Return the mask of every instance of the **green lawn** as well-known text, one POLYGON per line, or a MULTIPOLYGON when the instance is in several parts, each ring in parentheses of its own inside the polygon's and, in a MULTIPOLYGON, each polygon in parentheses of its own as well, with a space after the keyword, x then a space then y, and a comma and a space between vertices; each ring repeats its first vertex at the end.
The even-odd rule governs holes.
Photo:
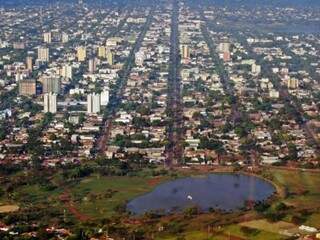
POLYGON ((80 212, 89 216, 98 218, 112 215, 116 206, 125 202, 135 197, 148 192, 154 188, 148 182, 149 178, 137 177, 101 177, 93 176, 85 179, 71 189, 72 196, 75 201, 76 205, 80 212), (94 199, 90 198, 90 195, 95 194, 97 195, 105 193, 107 190, 111 190, 114 192, 112 196, 106 197, 102 196, 101 198, 94 199))
POLYGON ((320 174, 306 171, 291 171, 275 169, 271 169, 270 172, 274 178, 273 181, 283 187, 287 188, 289 192, 302 193, 300 192, 308 191, 311 193, 315 193, 320 194, 320 187, 319 189, 320 181, 320 174))

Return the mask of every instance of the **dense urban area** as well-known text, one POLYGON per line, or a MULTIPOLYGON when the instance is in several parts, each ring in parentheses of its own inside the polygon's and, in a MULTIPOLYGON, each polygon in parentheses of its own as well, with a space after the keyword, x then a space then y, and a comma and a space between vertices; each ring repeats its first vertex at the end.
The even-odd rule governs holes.
MULTIPOLYGON (((0 6, 0 239, 115 239, 214 240, 231 239, 235 240, 320 239, 320 6, 295 6, 216 4, 212 1, 163 0, 155 1, 121 1, 121 5, 110 1, 80 1, 74 2, 52 1, 48 4, 12 5, 0 6), (211 173, 254 176, 272 185, 276 191, 265 200, 256 202, 248 197, 241 209, 229 211, 212 206, 208 209, 201 209, 195 204, 179 211, 152 211, 136 214, 130 211, 127 205, 130 200, 150 192, 159 185, 185 177, 199 178, 211 173)), ((236 189, 240 183, 234 183, 236 189)))

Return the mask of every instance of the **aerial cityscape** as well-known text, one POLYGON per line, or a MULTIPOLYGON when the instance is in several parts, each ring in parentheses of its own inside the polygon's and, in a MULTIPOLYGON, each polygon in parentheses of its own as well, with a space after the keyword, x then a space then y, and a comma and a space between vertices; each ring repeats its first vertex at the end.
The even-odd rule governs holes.
POLYGON ((312 240, 320 238, 320 2, 311 0, 274 0, 270 1, 234 0, 44 0, 38 1, 4 0, 0 2, 0 239, 47 240, 51 239, 132 240, 287 240, 291 239, 312 240))

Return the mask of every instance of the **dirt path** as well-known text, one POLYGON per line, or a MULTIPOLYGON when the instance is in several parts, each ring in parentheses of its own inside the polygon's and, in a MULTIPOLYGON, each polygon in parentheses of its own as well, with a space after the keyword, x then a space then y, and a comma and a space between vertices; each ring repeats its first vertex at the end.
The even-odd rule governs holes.
POLYGON ((65 190, 59 197, 60 201, 63 202, 65 206, 68 210, 68 211, 74 215, 76 219, 82 222, 83 222, 87 221, 91 219, 90 217, 86 215, 81 213, 74 205, 74 203, 71 198, 71 195, 69 190, 65 190))

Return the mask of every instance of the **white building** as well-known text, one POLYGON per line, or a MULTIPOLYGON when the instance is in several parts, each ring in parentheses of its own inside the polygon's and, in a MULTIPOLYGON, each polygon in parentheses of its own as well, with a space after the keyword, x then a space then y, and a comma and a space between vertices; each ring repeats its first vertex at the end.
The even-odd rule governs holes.
POLYGON ((87 95, 87 113, 90 114, 94 114, 99 113, 101 109, 100 94, 99 94, 92 93, 87 95))
POLYGON ((135 56, 135 61, 136 65, 141 66, 142 66, 145 59, 145 54, 141 51, 140 51, 136 53, 135 56))
POLYGON ((100 103, 101 101, 101 106, 105 106, 108 105, 109 101, 109 88, 104 88, 102 92, 101 93, 101 97, 100 101, 101 99, 100 103))
POLYGON ((69 37, 68 34, 63 32, 61 36, 61 39, 62 43, 67 43, 69 41, 69 37))
POLYGON ((56 113, 57 111, 57 94, 53 93, 48 93, 44 94, 44 111, 45 113, 49 112, 52 113, 56 113))

